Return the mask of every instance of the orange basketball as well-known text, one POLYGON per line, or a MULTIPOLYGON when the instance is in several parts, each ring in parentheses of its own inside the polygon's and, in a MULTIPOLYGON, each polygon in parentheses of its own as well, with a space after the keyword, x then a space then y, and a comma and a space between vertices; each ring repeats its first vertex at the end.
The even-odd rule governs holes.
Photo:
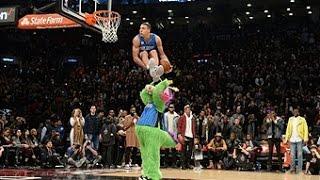
POLYGON ((171 63, 166 59, 164 59, 160 61, 160 63, 163 67, 164 68, 164 72, 167 73, 171 71, 172 67, 171 63))
POLYGON ((85 13, 85 21, 87 24, 92 26, 93 25, 96 23, 96 20, 93 14, 85 13))

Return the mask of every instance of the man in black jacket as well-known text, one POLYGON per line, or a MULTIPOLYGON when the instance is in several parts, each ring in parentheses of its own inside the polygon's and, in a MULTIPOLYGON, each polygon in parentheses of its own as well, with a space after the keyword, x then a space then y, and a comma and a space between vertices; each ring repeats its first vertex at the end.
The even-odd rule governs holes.
POLYGON ((41 163, 43 167, 52 168, 58 165, 63 165, 63 164, 60 160, 61 157, 58 155, 53 147, 52 141, 48 140, 46 143, 45 147, 42 149, 41 154, 41 163))
POLYGON ((113 163, 114 163, 114 145, 115 145, 117 129, 116 126, 113 121, 110 118, 106 120, 101 129, 100 133, 101 147, 102 157, 102 161, 106 167, 110 168, 114 168, 115 167, 113 163))
POLYGON ((90 114, 88 114, 85 118, 85 123, 84 127, 85 139, 91 141, 92 143, 92 147, 96 150, 98 150, 99 146, 99 121, 96 114, 96 106, 94 105, 93 104, 90 108, 90 114))
POLYGON ((275 111, 271 111, 267 116, 265 119, 265 121, 267 129, 267 134, 269 149, 268 167, 268 171, 271 171, 272 169, 272 163, 273 149, 274 145, 276 148, 278 160, 280 167, 280 171, 282 168, 282 161, 280 149, 280 144, 282 140, 282 135, 284 128, 284 120, 278 116, 276 115, 275 111))

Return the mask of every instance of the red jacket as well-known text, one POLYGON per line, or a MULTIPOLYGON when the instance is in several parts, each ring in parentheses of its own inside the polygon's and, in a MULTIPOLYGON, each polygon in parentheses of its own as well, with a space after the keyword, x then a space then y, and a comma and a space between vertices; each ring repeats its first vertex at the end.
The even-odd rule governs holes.
MULTIPOLYGON (((181 116, 180 117, 178 121, 177 128, 178 136, 180 133, 183 137, 185 136, 186 124, 186 115, 184 114, 181 116)), ((193 137, 194 139, 196 135, 195 130, 195 119, 193 116, 192 121, 192 131, 193 137)))

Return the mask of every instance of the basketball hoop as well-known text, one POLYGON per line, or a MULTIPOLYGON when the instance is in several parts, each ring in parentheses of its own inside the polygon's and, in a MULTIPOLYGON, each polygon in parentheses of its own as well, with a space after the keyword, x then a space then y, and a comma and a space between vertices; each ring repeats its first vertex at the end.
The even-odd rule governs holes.
POLYGON ((100 28, 102 32, 102 41, 109 43, 113 43, 117 41, 118 40, 117 31, 118 28, 120 24, 121 18, 120 14, 116 12, 108 10, 98 10, 100 11, 95 11, 93 14, 97 24, 100 28))

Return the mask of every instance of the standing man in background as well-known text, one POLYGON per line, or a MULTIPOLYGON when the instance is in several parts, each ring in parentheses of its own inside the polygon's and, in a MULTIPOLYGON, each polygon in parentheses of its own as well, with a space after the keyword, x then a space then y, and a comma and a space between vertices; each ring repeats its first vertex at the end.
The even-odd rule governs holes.
POLYGON ((293 112, 293 116, 289 118, 288 125, 286 131, 286 137, 285 141, 287 142, 290 141, 291 159, 292 159, 291 164, 290 172, 293 173, 300 173, 302 172, 303 160, 303 145, 308 142, 308 128, 307 123, 304 117, 299 116, 299 110, 294 108, 293 112), (296 166, 295 160, 297 155, 298 161, 298 166, 296 166))

